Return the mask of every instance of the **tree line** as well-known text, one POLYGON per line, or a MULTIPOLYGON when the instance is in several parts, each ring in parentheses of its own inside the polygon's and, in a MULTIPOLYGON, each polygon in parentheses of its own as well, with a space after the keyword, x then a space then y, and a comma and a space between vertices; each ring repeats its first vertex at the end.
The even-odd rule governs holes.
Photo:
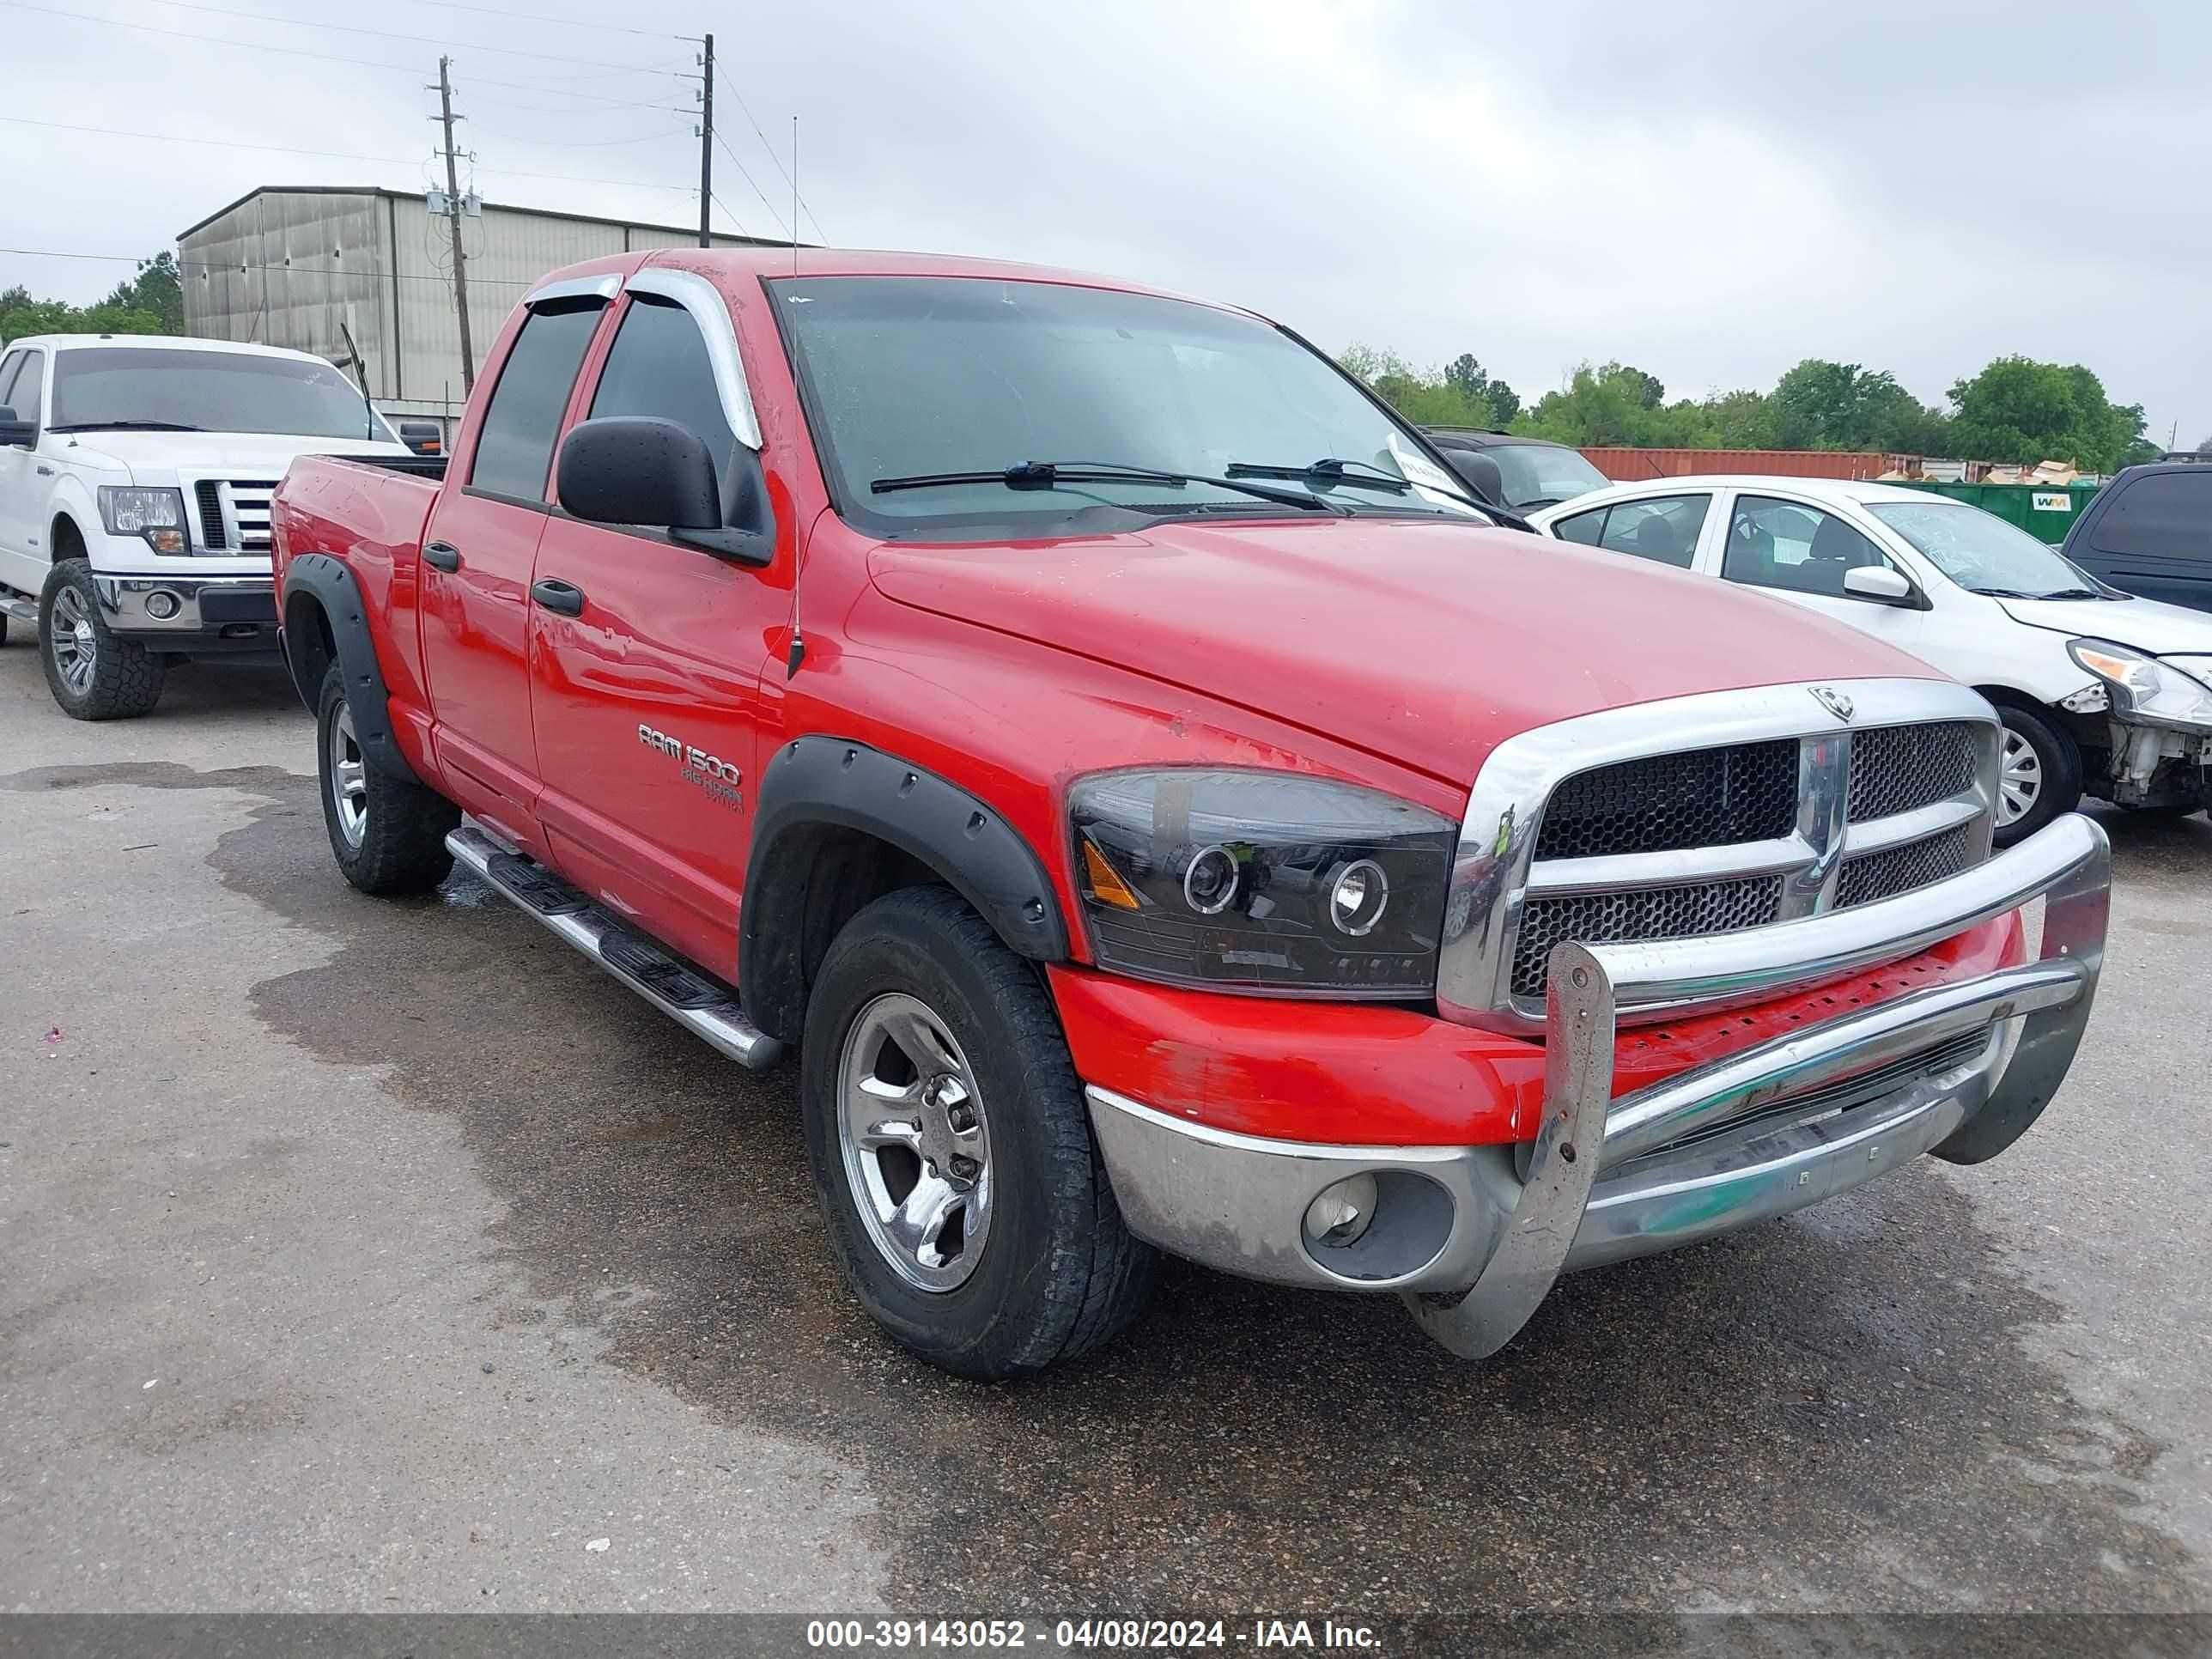
POLYGON ((55 333, 183 334, 184 322, 181 281, 174 254, 166 251, 137 262, 137 272, 96 303, 81 307, 63 301, 35 299, 21 283, 0 291, 0 343, 30 335, 55 333))
POLYGON ((1661 380, 1638 368, 1616 362, 1578 366, 1562 386, 1528 404, 1468 353, 1435 370, 1419 370, 1395 354, 1357 343, 1340 354, 1339 362, 1406 416, 1419 423, 1502 429, 1576 446, 1866 451, 2021 464, 2056 459, 2106 473, 2161 453, 2146 435, 2143 407, 2112 404, 2098 376, 2085 366, 2041 362, 2021 355, 2000 357, 1950 388, 1945 404, 1923 404, 1888 372, 1809 357, 1785 373, 1770 392, 1745 389, 1669 401, 1661 380))

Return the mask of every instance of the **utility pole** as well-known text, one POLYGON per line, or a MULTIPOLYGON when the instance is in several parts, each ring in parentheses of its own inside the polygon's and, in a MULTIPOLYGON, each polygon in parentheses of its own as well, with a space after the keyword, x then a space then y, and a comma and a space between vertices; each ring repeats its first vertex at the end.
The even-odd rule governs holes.
POLYGON ((705 248, 712 246, 710 221, 712 161, 714 69, 714 40, 710 32, 703 36, 702 116, 701 136, 702 142, 699 232, 699 246, 705 248))
POLYGON ((441 116, 434 118, 442 123, 447 191, 447 213, 465 395, 473 392, 474 366, 461 225, 462 206, 459 191, 453 133, 455 117, 451 107, 450 57, 440 57, 441 116))

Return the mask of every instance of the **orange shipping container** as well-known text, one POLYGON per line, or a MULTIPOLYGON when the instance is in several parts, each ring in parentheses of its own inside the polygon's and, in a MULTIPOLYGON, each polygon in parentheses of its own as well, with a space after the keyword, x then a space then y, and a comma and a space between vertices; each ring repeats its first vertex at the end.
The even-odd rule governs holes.
POLYGON ((1765 451, 1612 447, 1589 447, 1581 453, 1613 482, 1632 482, 1662 477, 1740 474, 1805 477, 1845 480, 1872 480, 1911 458, 1875 453, 1791 450, 1765 451))

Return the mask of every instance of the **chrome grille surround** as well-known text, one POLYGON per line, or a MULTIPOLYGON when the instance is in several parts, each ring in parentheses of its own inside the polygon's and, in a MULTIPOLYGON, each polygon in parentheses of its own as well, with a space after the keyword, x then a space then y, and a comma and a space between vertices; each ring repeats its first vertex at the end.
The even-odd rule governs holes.
MULTIPOLYGON (((1545 953, 1601 918, 1635 925, 1643 918, 1694 923, 1682 934, 1613 933, 1589 944, 1649 937, 1685 937, 1790 923, 1851 902, 1866 901, 1945 877, 1990 856, 1999 737, 1995 711, 1974 691, 1945 681, 1881 678, 1770 686, 1657 701, 1582 716, 1518 734, 1493 750, 1472 788, 1448 902, 1437 988, 1438 1012, 1457 1022, 1523 1035, 1543 1030, 1545 953), (1769 744, 1780 738, 1796 744, 1794 822, 1785 834, 1711 845, 1663 847, 1662 850, 1538 859, 1547 810, 1567 782, 1598 770, 1680 754, 1769 744), (1880 816, 1853 817, 1850 807, 1888 806, 1960 781, 1960 755, 1972 759, 1960 788, 1880 816), (1851 710, 1849 720, 1832 711, 1838 701, 1851 710), (1556 908, 1559 900, 1597 901, 1556 908), (1852 765, 1861 738, 1867 757, 1852 765)), ((1621 1010, 1622 1023, 1657 1018, 1686 1006, 1719 1007, 1730 1000, 1724 994, 1621 1010)), ((1605 792, 1581 785, 1567 800, 1602 799, 1605 792)))
POLYGON ((221 556, 266 554, 271 548, 272 496, 279 481, 267 478, 251 479, 190 476, 182 481, 195 520, 194 551, 221 556))

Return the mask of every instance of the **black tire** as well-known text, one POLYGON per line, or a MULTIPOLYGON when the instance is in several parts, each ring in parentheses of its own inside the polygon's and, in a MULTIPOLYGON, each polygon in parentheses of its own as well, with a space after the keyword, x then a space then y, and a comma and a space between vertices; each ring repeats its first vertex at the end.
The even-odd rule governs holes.
MULTIPOLYGON (((2004 848, 2027 838, 2079 805, 2082 790, 2082 765, 2079 750, 2072 737, 2039 713, 2011 704, 1999 704, 1997 708, 2007 735, 2008 749, 2017 740, 2033 754, 2039 783, 2027 813, 2008 823, 2001 817, 1994 836, 1996 846, 2004 848)), ((2008 759, 2001 762, 2000 801, 2014 781, 2004 773, 2008 759)))
POLYGON ((71 718, 90 721, 141 717, 158 703, 167 670, 167 660, 138 643, 112 635, 102 617, 88 561, 72 557, 54 564, 40 592, 38 641, 46 678, 55 702, 71 718), (58 608, 64 613, 70 636, 57 643, 54 629, 58 608))
POLYGON ((360 818, 356 834, 342 818, 335 733, 342 743, 350 726, 343 675, 336 662, 325 672, 318 704, 319 781, 325 826, 333 854, 344 878, 359 890, 376 896, 419 893, 434 888, 449 874, 453 861, 444 839, 460 823, 460 809, 438 793, 416 782, 378 769, 348 742, 352 763, 359 766, 360 818))
POLYGON ((1054 1006, 1033 966, 1009 950, 980 915, 948 889, 915 886, 884 896, 861 910, 832 942, 811 988, 802 1043, 802 1097, 809 1158, 833 1251, 852 1291, 886 1333, 923 1358, 961 1376, 994 1381, 1031 1373, 1093 1350, 1118 1334, 1143 1307, 1156 1278, 1157 1254, 1127 1231, 1091 1136, 1084 1097, 1054 1006), (919 1000, 944 1025, 973 1075, 988 1133, 989 1228, 968 1278, 955 1288, 929 1291, 908 1282, 873 1239, 847 1168, 840 1127, 846 1041, 867 1011, 894 993, 919 1000))

